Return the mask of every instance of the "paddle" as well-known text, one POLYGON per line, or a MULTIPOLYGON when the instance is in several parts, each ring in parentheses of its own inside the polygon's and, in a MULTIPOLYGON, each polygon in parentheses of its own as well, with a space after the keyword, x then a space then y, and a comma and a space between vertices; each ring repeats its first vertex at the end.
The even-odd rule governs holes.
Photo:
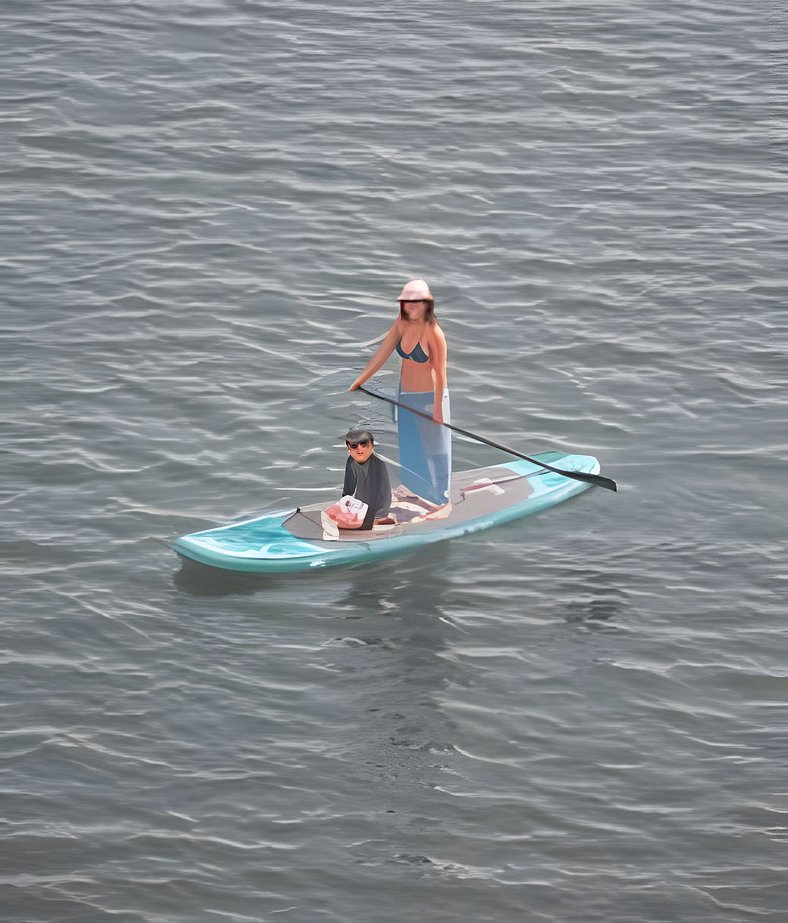
MULTIPOLYGON (((544 469, 557 473, 565 477, 581 481, 617 492, 617 485, 612 479, 595 474, 576 471, 569 471, 557 468, 488 439, 485 437, 465 430, 446 422, 439 424, 457 433, 533 463, 544 469)), ((408 406, 396 400, 359 386, 357 390, 415 414, 436 423, 432 416, 408 406)))

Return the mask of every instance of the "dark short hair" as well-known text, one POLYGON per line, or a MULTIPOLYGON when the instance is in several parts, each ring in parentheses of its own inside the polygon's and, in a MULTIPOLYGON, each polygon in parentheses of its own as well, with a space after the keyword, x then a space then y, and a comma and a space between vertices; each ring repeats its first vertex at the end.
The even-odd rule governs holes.
POLYGON ((357 441, 362 438, 368 438, 373 445, 374 443, 374 437, 370 430, 354 428, 349 430, 345 437, 345 441, 357 441))

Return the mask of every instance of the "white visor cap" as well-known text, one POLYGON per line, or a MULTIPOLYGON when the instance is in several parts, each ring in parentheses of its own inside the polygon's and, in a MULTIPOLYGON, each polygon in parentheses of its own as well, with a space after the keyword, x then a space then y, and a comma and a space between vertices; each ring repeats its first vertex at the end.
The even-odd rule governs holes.
POLYGON ((432 301, 433 299, 430 289, 426 282, 421 279, 413 279, 406 283, 398 297, 398 302, 407 301, 416 301, 423 300, 432 301))

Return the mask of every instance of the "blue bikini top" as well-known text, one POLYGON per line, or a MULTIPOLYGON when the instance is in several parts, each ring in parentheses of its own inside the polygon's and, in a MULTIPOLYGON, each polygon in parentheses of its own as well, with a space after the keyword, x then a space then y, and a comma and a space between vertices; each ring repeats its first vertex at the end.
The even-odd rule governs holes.
POLYGON ((429 356, 427 356, 418 341, 413 350, 409 353, 404 352, 401 346, 402 339, 401 337, 396 346, 397 353, 404 359, 410 359, 418 363, 424 363, 429 361, 429 356))

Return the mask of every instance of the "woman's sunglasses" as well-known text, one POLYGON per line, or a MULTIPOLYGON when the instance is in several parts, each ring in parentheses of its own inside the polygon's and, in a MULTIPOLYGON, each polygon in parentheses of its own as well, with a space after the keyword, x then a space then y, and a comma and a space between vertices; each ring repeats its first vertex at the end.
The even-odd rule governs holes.
POLYGON ((346 441, 347 447, 354 450, 360 446, 365 447, 369 445, 370 440, 365 438, 366 439, 361 439, 355 442, 346 441))

